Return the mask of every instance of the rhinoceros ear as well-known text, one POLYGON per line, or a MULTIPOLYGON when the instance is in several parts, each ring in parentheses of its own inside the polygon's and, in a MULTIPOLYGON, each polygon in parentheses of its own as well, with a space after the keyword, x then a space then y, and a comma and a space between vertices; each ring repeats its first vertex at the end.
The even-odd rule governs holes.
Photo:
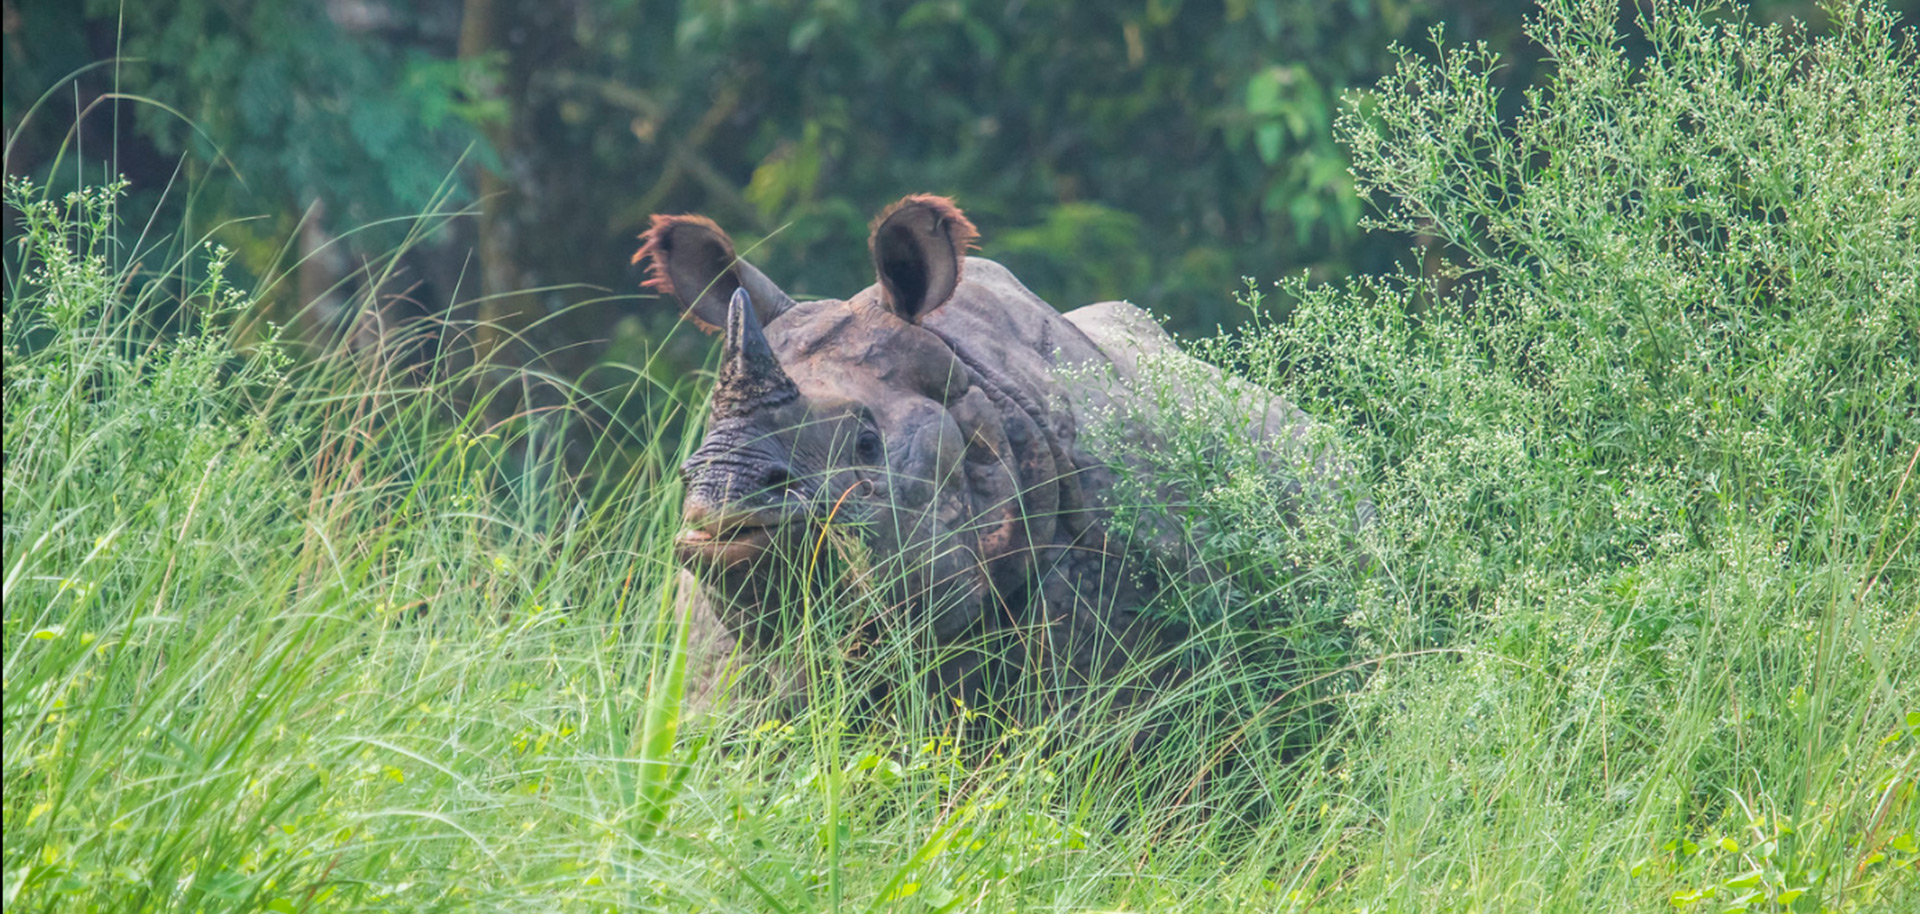
POLYGON ((978 235, 973 225, 948 198, 913 194, 886 208, 874 222, 869 245, 887 308, 908 322, 916 322, 945 303, 955 291, 966 252, 978 235))
POLYGON ((641 236, 643 243, 632 261, 651 260, 644 286, 677 298, 690 318, 704 333, 717 333, 727 321, 729 303, 735 291, 747 289, 760 324, 767 325, 793 305, 792 299, 756 268, 736 256, 731 240, 713 221, 699 215, 653 215, 650 229, 641 236))

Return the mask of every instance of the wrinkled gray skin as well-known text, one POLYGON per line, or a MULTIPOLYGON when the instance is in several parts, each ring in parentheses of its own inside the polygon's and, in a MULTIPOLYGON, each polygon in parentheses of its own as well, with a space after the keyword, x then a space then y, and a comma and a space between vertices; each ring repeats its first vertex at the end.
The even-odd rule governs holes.
MULTIPOLYGON (((817 544, 820 519, 858 532, 874 567, 866 578, 883 585, 888 619, 921 626, 937 645, 980 639, 994 648, 948 661, 927 685, 938 692, 972 691, 993 678, 1045 674, 1063 685, 1095 682, 1141 652, 1161 649, 1181 634, 1145 624, 1140 550, 1179 567, 1182 545, 1174 531, 1127 549, 1108 535, 1115 468, 1081 441, 1092 412, 1134 395, 1142 358, 1186 360, 1152 319, 1125 302, 1104 302, 1061 315, 994 261, 963 255, 973 227, 942 198, 909 197, 881 216, 870 240, 879 281, 847 299, 795 303, 756 270, 733 256, 731 243, 711 223, 691 217, 658 217, 641 255, 654 258, 654 286, 678 295, 696 323, 725 331, 724 356, 704 442, 682 468, 687 490, 677 554, 697 584, 695 645, 714 657, 735 638, 748 645, 777 641, 795 608, 774 594, 772 569, 800 564, 817 544)), ((1265 442, 1276 461, 1300 466, 1311 424, 1297 409, 1265 392, 1252 392, 1244 433, 1265 442)), ((1324 460, 1308 460, 1308 490, 1337 488, 1339 474, 1324 460)), ((1188 376, 1237 385, 1195 362, 1188 376)))

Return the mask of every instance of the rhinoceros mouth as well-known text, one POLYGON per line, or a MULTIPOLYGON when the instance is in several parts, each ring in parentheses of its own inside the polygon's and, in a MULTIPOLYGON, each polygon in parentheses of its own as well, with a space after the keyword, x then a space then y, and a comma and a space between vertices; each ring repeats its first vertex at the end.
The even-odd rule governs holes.
POLYGON ((682 530, 675 538, 675 553, 683 564, 725 569, 757 559, 772 549, 777 538, 791 524, 785 523, 742 525, 718 531, 692 528, 682 530))

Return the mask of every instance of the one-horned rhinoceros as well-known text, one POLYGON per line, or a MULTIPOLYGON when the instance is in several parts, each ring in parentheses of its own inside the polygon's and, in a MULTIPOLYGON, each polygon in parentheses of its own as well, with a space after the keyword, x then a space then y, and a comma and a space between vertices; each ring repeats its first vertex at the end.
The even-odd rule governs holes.
MULTIPOLYGON (((1184 356, 1148 316, 1125 302, 1096 303, 1061 315, 996 262, 967 255, 976 229, 949 199, 910 195, 875 220, 868 243, 878 282, 846 299, 797 302, 737 254, 718 226, 700 216, 656 216, 634 260, 652 259, 647 285, 677 298, 698 327, 724 333, 723 355, 704 439, 685 465, 684 525, 675 550, 729 635, 749 645, 780 641, 802 610, 784 581, 819 555, 824 524, 852 533, 869 563, 862 577, 882 599, 881 624, 906 624, 936 645, 993 644, 989 650, 956 651, 935 666, 928 688, 953 691, 1035 672, 1084 684, 1169 643, 1164 616, 1143 612, 1155 594, 1138 555, 1179 558, 1178 536, 1116 538, 1110 496, 1125 457, 1095 452, 1084 432, 1095 415, 1126 415, 1147 360, 1182 360, 1202 384, 1252 389, 1184 356)), ((1294 500, 1313 501, 1341 487, 1336 463, 1308 452, 1311 421, 1289 404, 1263 391, 1245 401, 1241 432, 1295 472, 1294 500)), ((1154 447, 1155 434, 1142 430, 1141 447, 1154 447)))

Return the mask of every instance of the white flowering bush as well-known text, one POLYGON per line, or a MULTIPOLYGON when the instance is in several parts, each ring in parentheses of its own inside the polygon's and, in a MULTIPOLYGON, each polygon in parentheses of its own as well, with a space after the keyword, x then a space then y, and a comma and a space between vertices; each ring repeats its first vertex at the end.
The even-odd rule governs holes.
MULTIPOLYGON (((1338 130, 1354 153, 1356 182, 1378 204, 1371 226, 1420 239, 1422 258, 1399 274, 1324 287, 1298 279, 1247 291, 1253 320, 1203 351, 1349 432, 1379 514, 1362 538, 1376 565, 1352 587, 1354 636, 1379 669, 1351 706, 1359 732, 1408 735, 1408 745, 1341 756, 1340 773, 1375 790, 1383 809, 1350 825, 1389 828, 1403 807, 1437 816, 1405 839, 1410 854, 1447 854, 1458 836, 1558 844, 1525 878, 1549 893, 1599 879, 1622 897, 1723 910, 1864 910, 1913 890, 1912 820, 1916 806, 1910 714, 1920 708, 1920 592, 1913 542, 1920 510, 1920 74, 1912 35, 1879 3, 1834 3, 1825 34, 1747 22, 1740 7, 1654 3, 1623 24, 1612 2, 1545 3, 1528 29, 1553 63, 1549 77, 1514 100, 1495 88, 1499 61, 1481 48, 1451 46, 1442 32, 1351 108, 1338 130), (1613 856, 1646 861, 1616 882, 1590 873, 1613 856), (1734 834, 1720 853, 1672 851, 1734 834), (1620 37, 1631 28, 1647 45, 1631 53, 1620 37)), ((1218 503, 1220 528, 1260 529, 1263 498, 1218 503)))

